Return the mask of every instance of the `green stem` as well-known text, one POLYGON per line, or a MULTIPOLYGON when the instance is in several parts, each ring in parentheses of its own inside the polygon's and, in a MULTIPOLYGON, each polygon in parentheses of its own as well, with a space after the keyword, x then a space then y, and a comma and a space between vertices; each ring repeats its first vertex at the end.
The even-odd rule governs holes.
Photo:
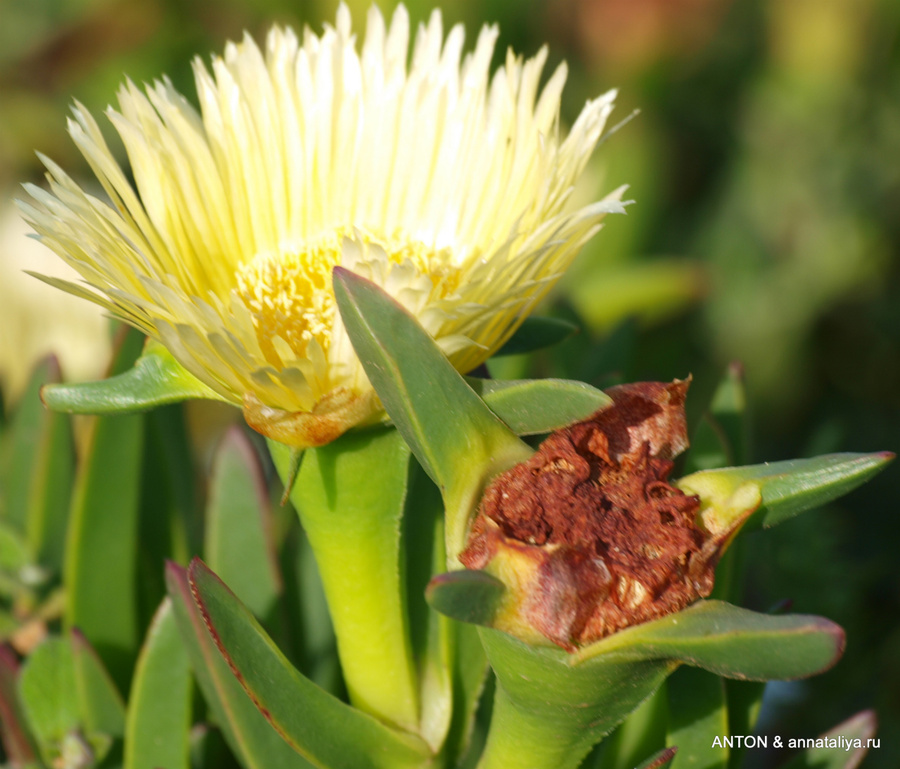
MULTIPOLYGON (((419 732, 419 689, 410 638, 400 534, 400 521, 407 492, 409 451, 394 428, 381 428, 346 435, 324 447, 307 450, 290 497, 297 510, 316 558, 334 625, 343 673, 353 705, 405 730, 419 732)), ((290 449, 270 441, 270 449, 282 479, 290 472, 290 449)))
POLYGON ((502 686, 498 684, 493 705, 491 726, 486 745, 477 769, 565 769, 576 769, 592 747, 595 740, 592 736, 586 736, 584 731, 573 730, 570 723, 560 723, 557 719, 547 718, 547 713, 525 711, 514 704, 502 686))

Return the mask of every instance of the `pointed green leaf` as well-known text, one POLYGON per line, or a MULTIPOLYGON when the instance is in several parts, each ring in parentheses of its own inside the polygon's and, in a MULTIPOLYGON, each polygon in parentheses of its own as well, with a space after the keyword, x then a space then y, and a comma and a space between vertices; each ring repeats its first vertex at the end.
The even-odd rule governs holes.
POLYGON ((246 691, 282 737, 296 750, 316 765, 333 769, 347 769, 421 767, 430 763, 430 754, 423 742, 412 735, 392 729, 370 716, 337 700, 304 677, 291 665, 247 610, 218 578, 196 558, 189 569, 190 587, 216 646, 235 672, 246 691))
POLYGON ((268 618, 282 589, 281 578, 277 565, 269 499, 261 465, 249 441, 238 428, 234 427, 228 431, 215 456, 210 484, 206 520, 204 555, 210 565, 258 618, 268 618))
MULTIPOLYGON (((418 687, 408 631, 407 606, 401 575, 400 522, 407 493, 410 453, 397 431, 389 427, 349 433, 328 445, 306 451, 291 497, 315 554, 336 634, 344 677, 353 705, 406 729, 415 730, 419 719, 418 687)), ((288 473, 292 454, 288 448, 270 441, 271 454, 282 477, 288 473)))
POLYGON ((667 738, 667 744, 678 748, 678 754, 671 763, 672 769, 726 769, 729 761, 729 747, 716 744, 716 739, 728 734, 728 716, 723 679, 702 670, 686 667, 675 672, 666 683, 670 717, 667 738))
POLYGON ((30 730, 36 739, 44 762, 50 764, 55 756, 59 756, 66 736, 80 727, 79 708, 72 648, 67 640, 60 638, 49 638, 31 652, 23 665, 19 681, 19 698, 30 730))
POLYGON ((0 741, 7 758, 14 765, 24 766, 36 762, 36 746, 34 745, 23 714, 18 691, 19 666, 15 656, 8 646, 2 645, 0 649, 0 741))
POLYGON ((558 343, 578 332, 578 328, 575 324, 557 318, 530 316, 525 319, 507 342, 495 353, 495 357, 526 353, 545 348, 558 343))
MULTIPOLYGON (((138 518, 144 430, 142 415, 98 417, 93 422, 74 490, 65 559, 66 606, 65 619, 67 627, 78 627, 98 652, 121 689, 127 689, 139 641, 136 583, 138 518)), ((130 365, 140 350, 141 336, 130 331, 117 353, 113 370, 130 365)))
POLYGON ((662 750, 652 756, 644 762, 635 768, 637 769, 662 769, 669 766, 678 753, 678 748, 673 746, 662 750))
POLYGON ((121 696, 102 663, 83 635, 77 629, 73 629, 71 636, 73 658, 81 721, 89 732, 101 732, 111 737, 120 737, 124 736, 125 706, 121 696))
POLYGON ((556 379, 532 380, 496 380, 467 377, 466 381, 494 413, 517 435, 531 435, 551 432, 576 422, 585 420, 612 403, 611 398, 600 390, 581 382, 556 379))
POLYGON ((895 456, 887 451, 873 454, 832 454, 809 459, 800 459, 741 467, 703 471, 681 478, 675 485, 687 493, 699 495, 704 501, 727 500, 738 487, 750 483, 759 487, 763 502, 746 525, 769 527, 777 524, 806 510, 820 506, 849 492, 885 468, 895 456))
POLYGON ((43 384, 60 380, 59 363, 51 357, 38 365, 20 401, 11 426, 6 460, 7 474, 4 484, 5 517, 12 525, 23 533, 33 558, 44 566, 57 570, 61 569, 69 501, 74 474, 74 449, 70 422, 66 417, 48 412, 41 405, 38 393, 43 384))
POLYGON ((786 765, 783 769, 857 769, 871 746, 870 741, 875 737, 877 724, 875 713, 871 711, 864 711, 838 725, 816 738, 810 740, 812 746, 807 748, 786 765))
POLYGON ((137 664, 128 704, 125 738, 124 769, 190 769, 190 743, 192 681, 186 646, 179 634, 171 599, 166 599, 159 608, 150 627, 137 664))
POLYGON ((167 583, 179 631, 188 653, 192 669, 208 705, 230 748, 245 769, 308 769, 311 765, 282 739, 249 697, 216 645, 209 631, 206 618, 193 598, 186 570, 170 562, 166 570, 167 583))
POLYGON ((162 405, 190 399, 224 399, 182 367, 162 344, 149 338, 142 354, 131 368, 101 381, 61 385, 50 385, 43 388, 41 395, 45 404, 53 410, 81 414, 124 414, 143 411, 162 405))
POLYGON ((466 383, 414 317, 376 285, 337 266, 333 278, 336 299, 348 334, 368 376, 389 415, 425 470, 442 491, 447 509, 447 543, 451 561, 462 550, 469 519, 485 487, 495 475, 528 458, 533 452, 502 423, 466 383))
POLYGON ((488 627, 492 625, 495 614, 501 607, 503 597, 507 588, 501 581, 484 571, 465 569, 436 575, 429 584, 426 594, 429 604, 436 610, 447 616, 459 621, 488 627))

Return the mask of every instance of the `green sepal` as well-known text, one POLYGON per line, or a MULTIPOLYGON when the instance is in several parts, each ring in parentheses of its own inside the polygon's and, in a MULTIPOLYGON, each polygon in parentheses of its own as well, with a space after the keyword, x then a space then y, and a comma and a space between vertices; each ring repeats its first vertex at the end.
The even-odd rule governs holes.
POLYGON ((797 678, 812 675, 832 666, 843 651, 844 633, 837 625, 821 618, 798 615, 776 616, 755 613, 717 601, 701 601, 682 611, 619 632, 570 654, 554 647, 529 645, 497 630, 482 628, 480 633, 498 682, 495 712, 482 769, 524 764, 540 769, 576 767, 591 748, 659 687, 672 670, 684 663, 729 677, 757 680, 797 678))
POLYGON ((436 575, 430 582, 426 591, 426 599, 435 610, 457 621, 488 627, 492 626, 495 613, 501 609, 503 598, 507 589, 503 582, 484 571, 465 569, 436 575))
POLYGON ((497 380, 466 377, 466 382, 484 401, 489 408, 516 434, 521 436, 547 433, 587 419, 612 403, 612 399, 602 391, 582 382, 557 379, 527 380, 497 380))
POLYGON ((212 640, 252 700, 286 742, 315 765, 329 769, 400 769, 427 766, 431 760, 431 754, 426 745, 414 735, 390 728, 380 721, 340 701, 308 680, 293 667, 235 595, 198 559, 194 559, 187 573, 191 591, 212 640))
POLYGON ((547 317, 529 316, 521 324, 505 344, 493 356, 497 357, 527 353, 554 345, 577 333, 579 329, 577 325, 563 319, 547 317))
POLYGON ((160 606, 151 624, 139 656, 128 702, 124 754, 124 769, 155 769, 160 766, 169 769, 190 769, 190 746, 192 679, 186 646, 179 633, 171 599, 166 598, 160 606))
POLYGON ((41 391, 41 398, 47 407, 56 411, 81 414, 124 414, 145 411, 161 405, 192 399, 226 400, 183 368, 160 342, 148 338, 141 355, 129 370, 106 379, 92 382, 46 385, 41 391))
POLYGON ((270 502, 261 464, 251 444, 243 432, 235 426, 228 430, 216 452, 210 479, 203 553, 208 564, 230 587, 257 617, 265 622, 282 592, 282 581, 277 559, 270 502))
POLYGON ((866 710, 839 724, 817 738, 823 740, 823 746, 807 748, 785 765, 782 769, 855 769, 859 766, 868 750, 868 742, 876 733, 877 722, 875 712, 866 710), (841 737, 848 741, 851 747, 847 750, 846 743, 838 742, 841 737), (835 740, 836 744, 829 747, 828 739, 835 740))
POLYGON ((822 505, 851 491, 885 468, 894 457, 889 451, 871 454, 832 454, 809 459, 792 460, 740 467, 701 471, 682 478, 675 483, 679 488, 689 494, 698 494, 705 505, 725 504, 739 488, 745 485, 757 486, 763 501, 745 525, 752 528, 773 526, 802 512, 822 505))
POLYGON ((455 556, 462 550, 469 521, 484 489, 493 477, 531 456, 533 452, 490 410, 453 367, 438 346, 412 315, 374 283, 337 266, 332 274, 335 295, 344 325, 365 371, 387 412, 424 469, 440 489, 445 502, 447 519, 446 536, 450 569, 455 567, 455 556))
POLYGON ((170 562, 166 569, 167 585, 179 632, 186 648, 193 672, 211 712, 226 741, 244 769, 310 769, 311 765, 285 742, 250 698, 220 652, 207 625, 207 620, 194 599, 186 570, 170 562))

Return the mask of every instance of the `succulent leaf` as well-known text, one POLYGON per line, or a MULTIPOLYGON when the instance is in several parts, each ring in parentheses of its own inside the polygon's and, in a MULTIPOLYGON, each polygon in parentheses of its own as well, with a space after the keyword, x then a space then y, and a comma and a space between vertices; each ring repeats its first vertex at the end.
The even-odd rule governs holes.
POLYGON ((529 316, 521 324, 506 343, 494 355, 494 357, 526 353, 545 348, 558 343, 579 332, 578 326, 562 319, 549 317, 529 316))
POLYGON ((426 745, 413 735, 392 729, 376 719, 339 701, 304 677, 292 666, 234 594, 200 560, 194 559, 188 573, 190 588, 197 606, 206 623, 206 629, 221 654, 250 698, 288 744, 315 765, 329 769, 400 769, 426 766, 432 757, 426 745))
POLYGON ((530 456, 533 451, 518 439, 472 390, 416 319, 378 286, 340 267, 335 267, 333 277, 336 300, 347 332, 370 380, 390 417, 425 470, 441 490, 447 510, 447 542, 450 568, 461 550, 470 518, 484 488, 493 476, 530 456))
POLYGON ((156 340, 148 339, 141 354, 132 367, 103 380, 92 382, 46 385, 40 393, 46 406, 53 410, 81 414, 123 414, 143 411, 162 405, 192 399, 225 400, 196 378, 180 365, 166 348, 156 340))
POLYGON ((128 702, 124 756, 124 769, 154 769, 161 766, 170 769, 189 769, 191 716, 192 680, 186 646, 179 633, 171 599, 166 599, 159 608, 149 629, 138 660, 128 702))

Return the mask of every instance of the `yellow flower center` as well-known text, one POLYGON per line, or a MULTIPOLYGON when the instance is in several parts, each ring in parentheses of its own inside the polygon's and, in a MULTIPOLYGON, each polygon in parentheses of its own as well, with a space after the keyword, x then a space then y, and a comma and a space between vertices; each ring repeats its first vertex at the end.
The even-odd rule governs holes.
MULTIPOLYGON (((269 252, 259 254, 239 267, 236 276, 236 293, 251 313, 258 341, 265 357, 278 368, 286 362, 276 351, 280 345, 273 341, 279 336, 299 359, 305 356, 309 342, 315 339, 326 353, 330 345, 335 310, 335 302, 331 276, 333 267, 341 263, 343 241, 346 234, 342 229, 310 246, 293 251, 269 252)), ((398 235, 384 238, 354 231, 354 240, 363 247, 381 252, 386 259, 385 266, 408 263, 417 275, 430 278, 429 294, 433 297, 443 297, 455 290, 459 283, 460 269, 453 264, 450 249, 435 249, 420 241, 398 235)))

